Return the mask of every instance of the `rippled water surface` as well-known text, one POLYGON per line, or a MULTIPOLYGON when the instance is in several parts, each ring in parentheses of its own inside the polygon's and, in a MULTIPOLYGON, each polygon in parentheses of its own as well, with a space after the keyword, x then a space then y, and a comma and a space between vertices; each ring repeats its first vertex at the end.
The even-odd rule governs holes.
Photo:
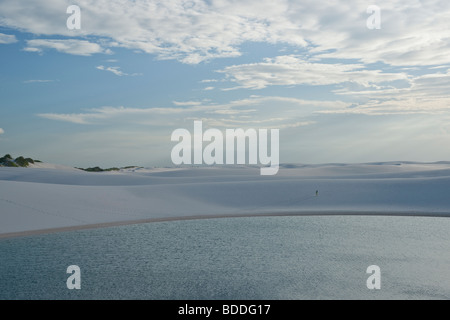
POLYGON ((0 240, 0 299, 450 299, 450 218, 394 217, 327 216, 323 217, 260 217, 161 222, 0 240), (78 265, 81 270, 81 290, 68 290, 65 283, 70 275, 65 272, 69 265, 78 265), (369 276, 366 272, 369 265, 378 265, 381 269, 381 290, 369 290, 365 284, 369 276))

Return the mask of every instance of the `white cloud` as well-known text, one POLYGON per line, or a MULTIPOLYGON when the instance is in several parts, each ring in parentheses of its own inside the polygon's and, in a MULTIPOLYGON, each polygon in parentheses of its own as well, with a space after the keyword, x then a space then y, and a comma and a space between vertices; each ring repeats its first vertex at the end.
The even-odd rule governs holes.
POLYGON ((273 58, 266 58, 264 62, 231 66, 219 71, 225 74, 227 79, 240 85, 238 88, 261 89, 274 85, 326 85, 352 82, 367 87, 377 83, 388 82, 398 80, 407 80, 408 76, 404 73, 384 73, 379 70, 368 70, 361 64, 347 64, 337 63, 333 64, 317 63, 313 63, 303 60, 300 56, 290 55, 286 55, 273 58))
POLYGON ((0 129, 0 134, 4 134, 5 131, 1 128, 0 129))
POLYGON ((197 102, 173 102, 179 106, 172 108, 138 108, 116 107, 105 107, 90 109, 84 112, 69 114, 55 113, 37 114, 42 118, 59 121, 70 122, 76 124, 91 125, 100 124, 104 126, 113 126, 119 128, 125 126, 145 125, 149 128, 163 124, 166 129, 170 127, 184 127, 196 119, 205 121, 205 127, 230 128, 240 127, 247 128, 277 128, 281 129, 296 128, 313 124, 317 120, 310 118, 315 116, 316 111, 337 110, 345 109, 349 104, 341 101, 313 101, 291 98, 272 96, 254 96, 244 99, 235 100, 225 103, 217 103, 209 101, 197 102))
POLYGON ((96 69, 104 71, 112 72, 114 74, 118 76, 139 76, 143 74, 141 73, 137 73, 129 74, 124 72, 119 69, 121 68, 117 66, 113 67, 106 67, 102 65, 98 66, 97 65, 96 69))
POLYGON ((47 119, 68 122, 76 124, 92 124, 99 120, 105 120, 121 117, 121 120, 125 121, 128 119, 122 118, 125 116, 136 116, 135 120, 141 120, 141 117, 145 115, 153 115, 157 114, 164 115, 184 112, 184 109, 172 108, 136 108, 114 107, 103 107, 87 110, 90 112, 81 113, 67 114, 47 113, 37 114, 37 116, 47 119))
POLYGON ((33 80, 27 80, 22 82, 27 84, 31 83, 44 83, 55 82, 55 80, 46 80, 37 79, 33 80))
POLYGON ((0 34, 0 44, 9 44, 14 43, 18 41, 15 36, 16 35, 9 35, 1 33, 0 34))
POLYGON ((97 69, 111 72, 118 76, 120 76, 129 75, 119 70, 121 68, 119 67, 105 67, 102 65, 96 67, 97 69))
POLYGON ((23 49, 24 51, 28 52, 32 52, 41 53, 42 51, 41 49, 32 47, 27 47, 23 49))
MULTIPOLYGON (((383 62, 390 65, 405 66, 430 65, 445 65, 450 63, 450 36, 448 32, 448 17, 450 10, 450 4, 447 0, 425 1, 395 0, 379 4, 382 11, 381 30, 369 30, 366 26, 368 3, 359 0, 320 2, 313 0, 298 1, 294 0, 227 0, 194 0, 190 1, 180 0, 167 1, 151 0, 133 1, 77 0, 82 12, 82 29, 75 32, 66 28, 66 14, 67 0, 55 0, 39 2, 31 0, 2 0, 0 4, 0 25, 38 35, 87 37, 102 47, 122 47, 157 55, 161 59, 176 59, 185 63, 195 64, 210 59, 224 57, 235 57, 241 55, 240 45, 247 42, 263 42, 273 44, 289 45, 304 49, 311 55, 322 58, 354 59, 367 63, 383 62)), ((39 47, 29 45, 27 49, 36 51, 39 47)), ((103 50, 97 49, 87 50, 92 54, 103 50)), ((59 49, 68 53, 72 50, 59 49)))
POLYGON ((436 69, 448 69, 450 66, 448 65, 444 65, 442 66, 436 66, 428 68, 431 70, 436 69))
POLYGON ((410 85, 402 88, 389 87, 376 90, 365 90, 353 91, 346 88, 334 91, 336 94, 353 98, 354 100, 366 102, 357 103, 350 108, 346 107, 320 111, 326 113, 347 113, 376 115, 399 114, 448 114, 450 111, 450 97, 447 95, 450 90, 450 69, 445 73, 440 73, 426 74, 414 77, 410 79, 410 85))
POLYGON ((60 52, 75 55, 88 56, 99 53, 110 54, 112 53, 110 49, 105 49, 97 43, 91 42, 84 40, 79 40, 71 39, 63 40, 41 39, 34 39, 32 40, 27 40, 27 47, 23 50, 30 52, 41 52, 46 49, 54 49, 60 52))
POLYGON ((39 117, 52 120, 68 122, 78 124, 88 124, 88 118, 90 119, 94 118, 98 118, 98 116, 94 114, 61 114, 49 113, 45 113, 43 114, 38 114, 39 117))
POLYGON ((316 123, 315 121, 293 121, 287 118, 270 118, 262 120, 255 120, 252 118, 248 118, 244 116, 239 119, 213 118, 186 118, 191 121, 198 120, 204 121, 202 122, 209 127, 222 128, 222 129, 229 128, 253 128, 276 129, 284 129, 297 128, 312 125, 316 123))
MULTIPOLYGON (((195 64, 210 59, 221 57, 235 57, 240 55, 239 45, 247 41, 264 41, 275 42, 280 41, 302 46, 307 44, 298 32, 298 26, 285 20, 282 16, 289 8, 287 3, 267 1, 253 2, 243 6, 240 2, 232 4, 220 1, 209 2, 200 0, 186 1, 158 1, 154 0, 113 2, 104 0, 95 1, 83 0, 76 1, 81 8, 82 28, 75 32, 66 28, 66 19, 65 10, 68 3, 64 0, 53 0, 38 4, 30 0, 18 1, 5 0, 0 3, 0 23, 5 26, 41 35, 60 35, 64 36, 99 37, 111 47, 124 47, 157 55, 161 59, 176 59, 184 63, 195 64), (277 17, 282 18, 280 24, 277 17)), ((33 51, 37 47, 29 46, 33 51)))
POLYGON ((206 79, 201 81, 199 82, 201 83, 210 83, 217 82, 220 80, 214 79, 206 79))
POLYGON ((298 122, 290 123, 279 126, 279 129, 295 128, 299 127, 312 125, 317 123, 314 121, 301 121, 303 122, 298 122))
POLYGON ((186 102, 173 101, 172 103, 177 106, 196 106, 201 105, 201 102, 195 101, 184 101, 186 102))

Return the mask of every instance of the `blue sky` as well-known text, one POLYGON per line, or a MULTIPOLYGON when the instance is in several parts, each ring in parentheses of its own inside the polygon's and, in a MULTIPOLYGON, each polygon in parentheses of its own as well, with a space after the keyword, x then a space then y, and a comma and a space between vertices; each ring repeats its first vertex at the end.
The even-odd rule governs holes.
POLYGON ((446 1, 393 1, 376 3, 381 9, 381 29, 370 30, 366 27, 368 2, 362 1, 294 1, 290 0, 228 1, 179 1, 66 1, 62 0, 26 1, 3 0, 0 4, 0 153, 29 156, 46 161, 76 166, 171 165, 170 154, 174 144, 169 138, 176 128, 193 129, 193 120, 203 120, 205 127, 224 129, 245 128, 280 128, 280 162, 287 163, 365 162, 398 160, 438 161, 450 158, 450 23, 450 4, 446 1), (69 30, 66 25, 68 6, 73 4, 81 7, 81 30, 69 30))

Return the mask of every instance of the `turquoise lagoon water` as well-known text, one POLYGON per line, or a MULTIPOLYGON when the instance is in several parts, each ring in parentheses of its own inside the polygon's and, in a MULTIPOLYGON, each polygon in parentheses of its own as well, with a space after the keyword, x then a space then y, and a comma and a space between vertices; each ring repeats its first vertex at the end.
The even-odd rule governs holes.
POLYGON ((0 240, 0 299, 196 299, 450 299, 450 218, 341 216, 308 217, 270 217, 236 218, 164 222, 77 231, 0 240), (67 269, 72 264, 81 268, 81 290, 69 290, 66 285, 67 269), (381 270, 381 290, 369 290, 365 284, 369 276, 366 272, 370 265, 378 265, 381 270))

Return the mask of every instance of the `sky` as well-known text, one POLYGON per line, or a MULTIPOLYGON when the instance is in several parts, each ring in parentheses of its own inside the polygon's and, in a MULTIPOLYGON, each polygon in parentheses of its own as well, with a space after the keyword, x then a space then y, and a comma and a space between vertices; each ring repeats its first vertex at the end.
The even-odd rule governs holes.
POLYGON ((49 162, 81 167, 99 166, 171 166, 171 149, 177 144, 171 141, 171 133, 180 127, 193 131, 194 120, 202 120, 204 128, 231 129, 280 129, 280 163, 350 163, 392 161, 419 161, 428 162, 450 160, 450 1, 395 1, 239 0, 137 0, 133 1, 79 0, 0 0, 0 154, 22 155, 49 162), (73 12, 66 9, 73 4, 80 8, 80 29, 67 28, 73 12), (381 19, 378 28, 368 28, 368 20, 373 22, 373 11, 367 11, 370 5, 379 6, 381 19))

